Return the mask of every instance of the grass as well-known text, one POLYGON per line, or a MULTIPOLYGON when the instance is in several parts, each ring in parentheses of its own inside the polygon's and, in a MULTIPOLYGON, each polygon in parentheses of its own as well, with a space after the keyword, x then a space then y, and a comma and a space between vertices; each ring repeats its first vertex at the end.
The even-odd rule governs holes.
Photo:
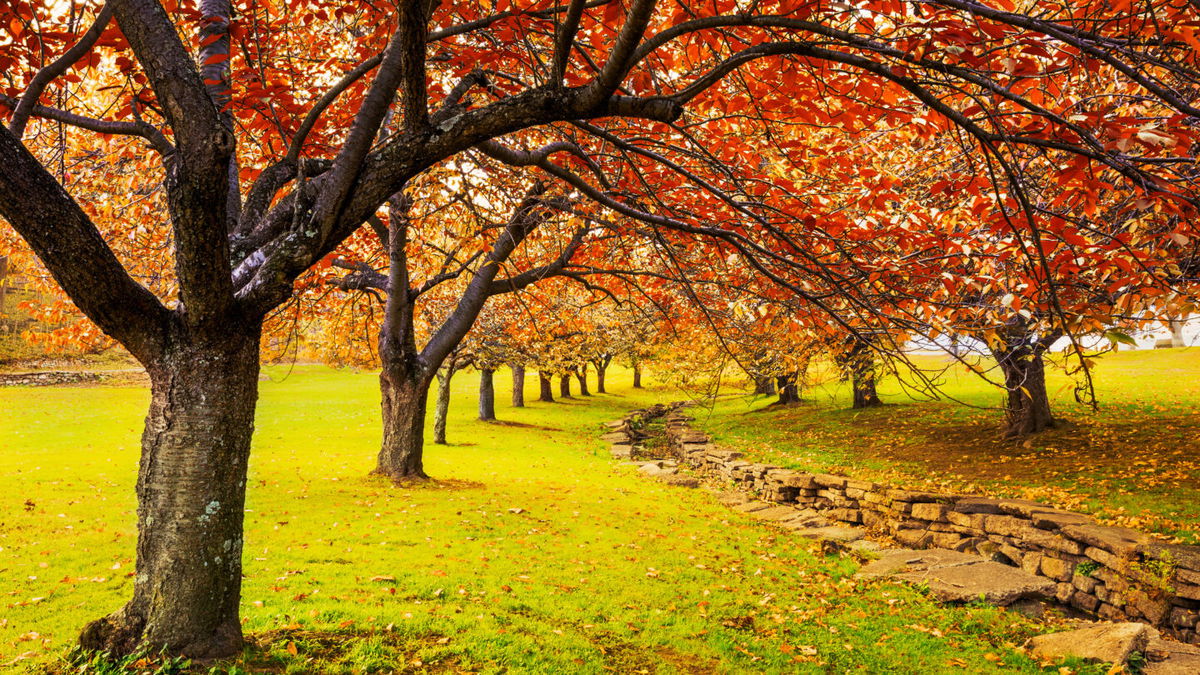
MULTIPOLYGON (((740 448, 757 460, 812 470, 846 473, 858 477, 939 489, 1024 497, 1094 514, 1104 521, 1156 532, 1183 542, 1200 543, 1200 365, 1200 349, 1171 349, 1111 353, 1097 360, 1095 378, 1100 408, 1095 413, 1073 401, 1073 381, 1056 368, 1048 373, 1048 386, 1061 427, 1019 442, 1000 440, 1001 393, 960 366, 950 367, 941 378, 944 393, 975 408, 946 401, 914 401, 905 394, 896 376, 883 380, 879 391, 887 406, 870 410, 849 411, 850 397, 846 384, 831 382, 806 392, 806 402, 787 408, 770 407, 770 399, 746 397, 723 400, 700 422, 724 445, 740 448)), ((919 365, 945 367, 944 359, 920 356, 919 365)))
MULTIPOLYGON (((293 372, 272 368, 273 381, 263 381, 249 483, 242 616, 249 644, 242 658, 214 666, 212 672, 756 673, 761 672, 1041 672, 1014 647, 1041 628, 1018 615, 987 607, 942 607, 914 588, 852 579, 857 563, 849 557, 821 555, 789 535, 719 506, 707 492, 664 486, 608 459, 599 424, 631 408, 677 397, 673 392, 626 390, 627 372, 611 375, 616 393, 516 410, 500 405, 501 425, 474 421, 473 377, 457 377, 448 433, 453 446, 428 448, 427 469, 441 481, 426 487, 398 488, 369 476, 378 438, 375 375, 299 366, 293 372)), ((135 533, 133 485, 146 389, 135 386, 0 389, 0 609, 0 665, 39 672, 121 672, 118 667, 64 659, 82 624, 118 607, 131 591, 135 533)), ((177 667, 142 655, 133 660, 130 672, 173 672, 177 667)))

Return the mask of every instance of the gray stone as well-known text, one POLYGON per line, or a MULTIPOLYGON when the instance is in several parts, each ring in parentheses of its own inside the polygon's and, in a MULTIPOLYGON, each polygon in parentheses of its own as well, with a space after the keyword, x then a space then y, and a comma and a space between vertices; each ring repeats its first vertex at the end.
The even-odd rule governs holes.
POLYGON ((1045 596, 1054 591, 1054 582, 1028 574, 1016 568, 990 561, 985 561, 971 564, 951 566, 933 570, 897 574, 895 579, 927 584, 932 594, 943 602, 969 602, 980 600, 994 605, 1005 606, 1019 599, 1045 596))
POLYGON ((859 540, 866 534, 864 530, 860 528, 837 526, 829 526, 797 530, 798 535, 806 538, 825 539, 842 542, 853 542, 859 540))
POLYGON ((1090 661, 1117 664, 1124 664, 1132 652, 1145 650, 1150 638, 1150 628, 1143 624, 1131 623, 1097 624, 1075 630, 1036 636, 1029 641, 1028 647, 1030 655, 1036 659, 1053 660, 1075 657, 1090 661))
POLYGON ((1142 669, 1143 675, 1194 675, 1200 672, 1200 646, 1185 644, 1162 638, 1156 631, 1151 630, 1151 634, 1144 650, 1146 661, 1142 669))
POLYGON ((886 552, 877 560, 863 567, 858 574, 864 577, 890 576, 896 579, 927 585, 934 596, 945 602, 969 602, 981 599, 992 604, 1003 606, 1024 598, 1043 597, 1054 591, 1054 582, 1025 573, 1020 570, 973 555, 956 551, 932 549, 920 551, 904 550, 886 552))
POLYGON ((700 486, 700 480, 693 476, 673 473, 669 475, 660 475, 657 479, 666 484, 680 487, 695 488, 700 486))

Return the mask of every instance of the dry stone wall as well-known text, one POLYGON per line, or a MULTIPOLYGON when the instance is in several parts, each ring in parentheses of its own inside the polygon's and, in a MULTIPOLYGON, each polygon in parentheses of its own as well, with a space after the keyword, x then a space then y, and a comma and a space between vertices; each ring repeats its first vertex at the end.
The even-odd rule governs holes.
POLYGON ((93 371, 34 371, 30 372, 0 373, 0 386, 51 386, 99 381, 102 373, 93 371))
POLYGON ((866 528, 886 535, 911 548, 941 548, 980 554, 1055 581, 1057 601, 1105 619, 1144 621, 1185 642, 1200 643, 1200 547, 1165 544, 1135 530, 1098 524, 1088 516, 1021 499, 1002 499, 905 489, 842 476, 799 471, 745 460, 741 453, 716 447, 707 435, 690 427, 690 419, 675 406, 640 411, 615 424, 606 439, 613 442, 614 456, 626 456, 638 446, 638 422, 650 415, 664 416, 668 445, 680 461, 698 472, 730 481, 744 490, 756 493, 762 500, 814 509, 827 519, 866 528))

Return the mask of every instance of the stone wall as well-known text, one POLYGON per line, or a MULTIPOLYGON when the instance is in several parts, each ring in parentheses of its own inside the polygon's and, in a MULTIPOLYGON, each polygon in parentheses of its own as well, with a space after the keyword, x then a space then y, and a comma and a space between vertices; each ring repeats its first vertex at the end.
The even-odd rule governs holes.
POLYGON ((0 373, 0 386, 49 386, 80 383, 85 382, 94 382, 101 379, 101 373, 93 371, 35 371, 31 372, 0 373))
MULTIPOLYGON (((670 448, 680 461, 698 472, 730 481, 741 489, 755 493, 763 500, 813 509, 829 520, 860 526, 888 536, 911 548, 943 548, 980 554, 1056 581, 1056 600, 1104 619, 1145 621, 1182 641, 1200 644, 1200 547, 1168 545, 1132 529, 1100 525, 1087 516, 1020 499, 996 499, 973 495, 937 493, 893 487, 843 476, 809 473, 744 460, 741 453, 715 447, 707 435, 690 427, 689 418, 674 407, 662 411, 670 448)), ((604 437, 614 443, 614 456, 637 449, 637 423, 649 411, 638 411, 604 437)))

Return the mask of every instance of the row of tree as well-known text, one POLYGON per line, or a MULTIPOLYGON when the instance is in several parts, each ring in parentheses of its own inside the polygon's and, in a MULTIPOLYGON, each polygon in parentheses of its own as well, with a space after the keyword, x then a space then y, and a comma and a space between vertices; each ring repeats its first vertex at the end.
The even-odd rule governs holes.
MULTIPOLYGON (((0 37, 6 127, 0 131, 0 204, 7 254, 34 278, 38 264, 90 323, 71 329, 78 340, 115 339, 146 367, 153 389, 139 469, 137 575, 129 604, 83 629, 82 645, 124 654, 144 644, 195 657, 220 657, 238 651, 243 507, 262 346, 283 343, 305 322, 364 322, 381 369, 383 431, 377 471, 398 480, 418 474, 428 390, 489 306, 513 304, 494 321, 508 327, 520 313, 549 342, 598 327, 548 288, 570 288, 656 313, 681 352, 714 341, 761 377, 797 374, 810 338, 862 379, 883 359, 922 337, 968 336, 997 354, 1013 411, 1040 407, 1034 365, 1052 338, 1068 337, 1083 378, 1089 373, 1080 336, 1190 312, 1196 256, 1197 7, 1177 2, 902 0, 657 3, 653 0, 346 3, 233 0, 27 3, 8 0, 0 37)), ((532 360, 560 378, 571 369, 532 360)))

